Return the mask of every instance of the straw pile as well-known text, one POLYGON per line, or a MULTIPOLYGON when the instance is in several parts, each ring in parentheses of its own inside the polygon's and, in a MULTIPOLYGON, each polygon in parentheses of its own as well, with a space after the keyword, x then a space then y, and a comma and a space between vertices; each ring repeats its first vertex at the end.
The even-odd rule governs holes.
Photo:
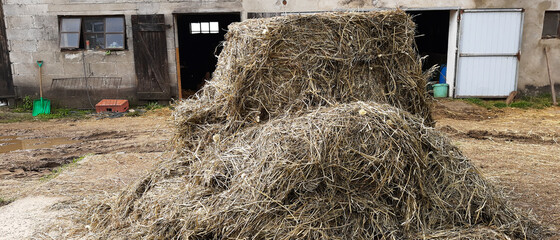
POLYGON ((208 145, 205 151, 163 165, 120 198, 115 206, 102 205, 94 211, 96 228, 130 238, 237 239, 364 239, 442 238, 470 236, 474 239, 535 237, 537 228, 507 205, 503 197, 481 177, 479 173, 460 152, 438 133, 423 124, 423 120, 397 108, 386 105, 359 102, 321 108, 303 115, 272 120, 258 126, 248 128, 208 145), (127 227, 126 234, 118 232, 120 227, 127 227))
POLYGON ((214 77, 194 98, 177 104, 174 114, 177 133, 175 141, 179 154, 176 158, 162 162, 148 175, 117 198, 91 207, 87 213, 91 229, 90 238, 207 239, 504 239, 518 238, 539 239, 542 235, 541 228, 532 220, 510 207, 500 192, 490 185, 456 147, 431 127, 429 102, 424 90, 425 76, 421 72, 420 61, 413 50, 414 25, 402 11, 374 13, 340 13, 260 19, 232 25, 214 77))
POLYGON ((214 76, 195 97, 180 105, 175 113, 179 127, 178 143, 193 142, 187 135, 197 130, 196 125, 218 123, 220 129, 231 131, 262 121, 277 117, 288 112, 296 112, 339 103, 348 103, 356 101, 371 101, 390 104, 420 116, 426 120, 428 124, 432 124, 429 100, 425 88, 427 75, 432 72, 422 73, 422 64, 414 49, 415 23, 403 12, 388 12, 384 13, 336 13, 248 20, 244 22, 230 25, 214 76))

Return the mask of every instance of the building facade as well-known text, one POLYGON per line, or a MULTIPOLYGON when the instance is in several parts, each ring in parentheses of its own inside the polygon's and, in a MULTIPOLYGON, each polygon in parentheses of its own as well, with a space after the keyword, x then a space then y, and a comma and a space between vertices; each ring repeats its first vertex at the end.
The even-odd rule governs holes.
POLYGON ((446 82, 450 85, 449 97, 505 97, 514 89, 526 94, 550 93, 550 79, 560 84, 560 10, 560 2, 541 0, 530 1, 518 0, 434 0, 430 1, 408 0, 397 1, 381 0, 311 0, 305 1, 283 0, 195 0, 117 0, 2 0, 6 45, 9 52, 7 56, 11 79, 7 79, 5 85, 15 86, 14 91, 19 96, 38 95, 40 75, 37 61, 42 61, 43 89, 46 97, 61 105, 72 107, 90 107, 103 98, 129 99, 133 102, 176 99, 190 95, 209 79, 216 63, 216 58, 228 24, 249 18, 293 14, 302 14, 329 11, 371 11, 400 8, 414 14, 418 27, 418 46, 420 53, 428 56, 425 64, 446 64, 446 82))

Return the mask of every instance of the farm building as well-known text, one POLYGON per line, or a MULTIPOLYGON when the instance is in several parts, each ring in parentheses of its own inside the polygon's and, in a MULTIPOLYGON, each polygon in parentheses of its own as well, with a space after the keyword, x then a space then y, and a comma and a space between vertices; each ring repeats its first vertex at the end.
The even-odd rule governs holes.
POLYGON ((417 45, 420 53, 427 56, 425 63, 426 69, 435 64, 446 66, 446 81, 449 85, 449 97, 504 98, 517 89, 524 94, 549 93, 550 81, 560 83, 560 33, 560 2, 547 0, 524 1, 488 0, 435 0, 427 1, 405 0, 400 1, 376 0, 313 0, 309 1, 281 0, 268 1, 256 0, 152 0, 1 0, 0 5, 0 99, 38 95, 40 74, 42 71, 44 95, 58 104, 70 107, 89 108, 102 98, 119 98, 137 102, 175 99, 188 96, 198 90, 212 75, 228 24, 246 19, 291 14, 304 14, 329 11, 373 11, 400 8, 415 16, 417 27, 417 45), (41 72, 36 61, 43 61, 41 72))

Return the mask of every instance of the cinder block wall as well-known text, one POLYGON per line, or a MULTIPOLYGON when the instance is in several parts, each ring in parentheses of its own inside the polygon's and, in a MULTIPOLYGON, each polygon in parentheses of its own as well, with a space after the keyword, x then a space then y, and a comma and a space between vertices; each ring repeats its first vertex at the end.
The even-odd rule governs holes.
MULTIPOLYGON (((295 12, 316 11, 371 10, 402 7, 403 8, 525 8, 525 13, 521 57, 519 69, 518 89, 529 94, 548 92, 548 77, 543 50, 545 46, 549 48, 549 62, 554 80, 560 84, 560 68, 554 67, 560 65, 560 39, 540 40, 545 10, 560 10, 560 3, 553 1, 497 0, 433 0, 429 1, 407 0, 397 2, 389 0, 375 0, 371 1, 359 0, 342 1, 336 0, 317 0, 303 1, 287 0, 286 6, 280 1, 248 0, 106 0, 3 0, 14 82, 20 95, 38 95, 39 70, 35 61, 44 60, 44 81, 45 97, 66 100, 57 102, 62 105, 76 107, 86 107, 90 105, 85 91, 80 92, 74 91, 75 98, 66 98, 67 93, 56 92, 51 89, 52 79, 61 78, 79 78, 84 76, 84 61, 86 66, 85 74, 92 77, 118 77, 122 78, 118 93, 111 89, 100 89, 91 95, 95 98, 114 96, 137 101, 136 92, 137 82, 135 72, 131 20, 131 15, 140 14, 164 14, 166 24, 174 25, 173 13, 220 12, 241 12, 243 20, 249 12, 295 12), (113 51, 108 55, 103 51, 61 51, 59 44, 58 17, 64 15, 125 15, 127 51, 113 51)), ((175 42, 174 27, 166 31, 171 94, 178 95, 175 54, 175 42)))
MULTIPOLYGON (((91 107, 85 89, 63 92, 52 90, 52 79, 63 78, 99 77, 118 77, 122 78, 118 94, 104 95, 98 93, 104 93, 113 89, 93 88, 89 92, 93 105, 100 97, 127 98, 134 101, 136 83, 133 57, 130 21, 130 14, 135 12, 136 4, 129 6, 125 4, 120 8, 115 5, 110 7, 85 1, 33 0, 6 0, 4 6, 7 28, 7 35, 12 65, 14 83, 17 87, 20 96, 30 95, 34 97, 38 96, 39 68, 35 61, 44 60, 43 71, 43 82, 44 96, 61 105, 72 107, 91 107), (107 55, 104 51, 86 51, 82 50, 70 51, 61 50, 59 46, 59 15, 120 15, 125 15, 128 50, 114 51, 107 55)), ((168 37, 173 38, 172 32, 168 37)), ((173 49, 173 44, 168 48, 173 49)))
MULTIPOLYGON (((91 106, 85 90, 73 89, 61 92, 51 88, 54 79, 65 78, 82 78, 86 75, 93 78, 102 77, 111 77, 122 78, 118 91, 111 87, 104 88, 104 84, 90 85, 89 95, 94 105, 100 98, 118 98, 129 99, 134 103, 138 100, 136 96, 137 81, 135 71, 131 19, 131 15, 142 14, 164 14, 166 24, 173 26, 174 22, 173 13, 184 12, 219 12, 235 10, 241 11, 241 5, 240 0, 207 1, 154 0, 3 0, 9 49, 12 66, 14 83, 20 96, 28 95, 37 97, 39 93, 39 68, 36 63, 37 59, 44 61, 43 70, 43 87, 45 97, 51 99, 57 104, 70 107, 86 108, 91 106), (59 48, 59 16, 73 16, 82 16, 125 15, 125 21, 127 50, 122 51, 114 50, 108 54, 104 51, 86 50, 66 51, 59 48)), ((169 80, 172 97, 176 97, 178 92, 177 81, 174 27, 166 29, 169 80)), ((59 81, 54 86, 59 86, 63 83, 59 81)))

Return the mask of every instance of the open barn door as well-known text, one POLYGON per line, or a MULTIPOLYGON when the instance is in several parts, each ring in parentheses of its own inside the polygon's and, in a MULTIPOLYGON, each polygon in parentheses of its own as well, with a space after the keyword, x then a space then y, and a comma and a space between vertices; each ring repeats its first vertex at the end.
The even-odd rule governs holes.
POLYGON ((460 21, 459 48, 455 97, 466 97, 498 98, 506 97, 517 88, 517 75, 521 41, 523 14, 522 10, 512 9, 491 9, 487 10, 465 10, 461 12, 460 21))
POLYGON ((133 42, 135 69, 138 83, 137 90, 137 95, 140 100, 165 100, 170 98, 170 90, 168 68, 166 37, 164 15, 160 14, 154 15, 133 15, 131 19, 133 31, 133 42))
POLYGON ((206 81, 211 79, 212 75, 216 68, 218 57, 222 49, 221 41, 223 43, 227 29, 230 24, 241 20, 241 14, 238 12, 221 12, 219 13, 184 13, 175 15, 176 19, 178 47, 179 56, 178 65, 180 75, 179 79, 180 85, 181 97, 186 98, 192 95, 202 88, 206 81))

